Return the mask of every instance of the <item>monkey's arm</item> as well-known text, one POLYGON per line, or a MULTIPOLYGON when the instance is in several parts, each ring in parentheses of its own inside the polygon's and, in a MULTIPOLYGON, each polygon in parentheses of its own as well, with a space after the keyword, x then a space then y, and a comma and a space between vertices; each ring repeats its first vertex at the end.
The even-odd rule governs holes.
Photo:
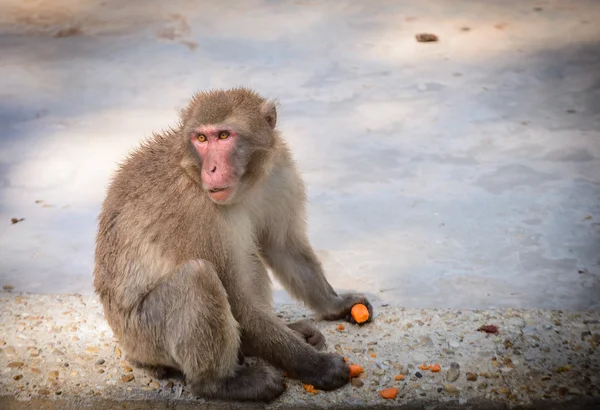
POLYGON ((338 295, 326 279, 322 266, 306 236, 303 219, 297 215, 291 215, 292 221, 286 225, 289 229, 284 236, 286 240, 274 240, 275 235, 266 233, 261 244, 262 256, 286 289, 290 292, 293 297, 302 301, 326 320, 334 320, 344 318, 349 322, 356 323, 350 314, 351 308, 358 303, 364 304, 369 310, 369 322, 373 315, 373 308, 365 296, 361 294, 351 293, 338 295))

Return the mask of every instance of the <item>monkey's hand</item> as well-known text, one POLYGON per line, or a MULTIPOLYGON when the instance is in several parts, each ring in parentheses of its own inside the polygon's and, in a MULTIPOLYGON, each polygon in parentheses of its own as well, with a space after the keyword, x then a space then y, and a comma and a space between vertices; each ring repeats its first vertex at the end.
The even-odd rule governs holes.
POLYGON ((296 332, 306 342, 314 347, 318 350, 324 350, 326 347, 326 343, 324 335, 308 320, 303 320, 288 324, 288 327, 296 332))
POLYGON ((323 320, 336 320, 343 319, 353 324, 357 324, 351 314, 352 307, 357 304, 362 304, 366 306, 369 313, 369 317, 367 321, 359 324, 360 325, 371 322, 374 314, 372 305, 363 294, 355 293, 340 294, 336 299, 331 310, 322 315, 323 320))
POLYGON ((333 390, 343 386, 350 381, 350 368, 342 356, 333 353, 316 352, 305 357, 299 357, 297 362, 293 363, 286 369, 290 377, 300 380, 303 383, 313 385, 316 389, 327 391, 333 390))

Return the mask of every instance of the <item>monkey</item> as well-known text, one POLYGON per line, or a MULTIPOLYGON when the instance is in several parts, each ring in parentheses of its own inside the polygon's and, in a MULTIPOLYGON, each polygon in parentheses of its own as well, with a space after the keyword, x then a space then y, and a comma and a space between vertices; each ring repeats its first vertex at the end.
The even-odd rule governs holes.
POLYGON ((327 351, 324 335, 308 320, 285 324, 274 312, 269 268, 291 296, 315 312, 319 320, 346 320, 355 324, 350 314, 352 305, 364 303, 373 317, 373 307, 363 293, 338 294, 330 284, 307 236, 306 189, 287 144, 278 128, 276 102, 247 87, 197 91, 180 112, 177 124, 146 139, 122 161, 112 176, 99 214, 94 257, 94 289, 102 305, 105 317, 128 359, 163 376, 182 374, 194 396, 217 400, 270 402, 283 393, 285 387, 283 374, 324 391, 340 388, 350 381, 349 367, 341 355, 327 351), (245 357, 255 357, 257 364, 250 366, 243 364, 245 357))

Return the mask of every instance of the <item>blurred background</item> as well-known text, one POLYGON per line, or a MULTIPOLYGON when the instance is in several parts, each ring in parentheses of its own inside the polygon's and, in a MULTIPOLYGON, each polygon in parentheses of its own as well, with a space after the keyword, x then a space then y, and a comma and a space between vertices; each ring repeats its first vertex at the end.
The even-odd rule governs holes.
MULTIPOLYGON (((125 155, 145 138, 176 123, 177 111, 196 90, 244 85, 280 102, 279 125, 290 145, 308 187, 310 237, 325 266, 330 281, 337 289, 365 291, 380 303, 411 307, 527 307, 573 309, 600 309, 600 2, 592 0, 500 1, 280 1, 0 0, 0 284, 14 291, 91 294, 96 218, 112 172, 125 155), (417 42, 416 34, 433 33, 439 41, 417 42)), ((277 283, 276 302, 292 301, 277 283)))

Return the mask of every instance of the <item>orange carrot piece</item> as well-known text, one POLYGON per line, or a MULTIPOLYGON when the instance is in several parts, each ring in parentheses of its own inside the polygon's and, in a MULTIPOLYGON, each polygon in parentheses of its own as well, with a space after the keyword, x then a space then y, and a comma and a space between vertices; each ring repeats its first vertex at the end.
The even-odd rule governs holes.
POLYGON ((357 364, 351 364, 349 365, 350 371, 350 377, 356 377, 360 375, 360 374, 364 372, 364 370, 362 366, 357 364))
POLYGON ((309 393, 316 394, 317 392, 313 385, 307 384, 303 384, 303 388, 309 393))
POLYGON ((362 323, 366 322, 369 318, 369 312, 367 308, 364 304, 357 304, 353 306, 351 310, 351 314, 354 319, 357 323, 362 323))
POLYGON ((338 324, 337 328, 339 331, 343 331, 345 328, 342 324, 338 324))
POLYGON ((376 357, 376 353, 372 353, 371 356, 371 357, 375 358, 376 357))
POLYGON ((386 399, 394 399, 396 396, 398 392, 398 388, 388 388, 380 391, 381 398, 382 397, 386 399))
POLYGON ((404 380, 404 375, 402 374, 400 374, 396 376, 395 379, 395 380, 399 381, 400 380, 404 380))
POLYGON ((418 366, 418 368, 425 371, 425 370, 429 370, 430 368, 430 366, 425 363, 423 363, 423 365, 418 366))
POLYGON ((441 366, 437 363, 430 366, 430 371, 436 373, 441 371, 441 366))

